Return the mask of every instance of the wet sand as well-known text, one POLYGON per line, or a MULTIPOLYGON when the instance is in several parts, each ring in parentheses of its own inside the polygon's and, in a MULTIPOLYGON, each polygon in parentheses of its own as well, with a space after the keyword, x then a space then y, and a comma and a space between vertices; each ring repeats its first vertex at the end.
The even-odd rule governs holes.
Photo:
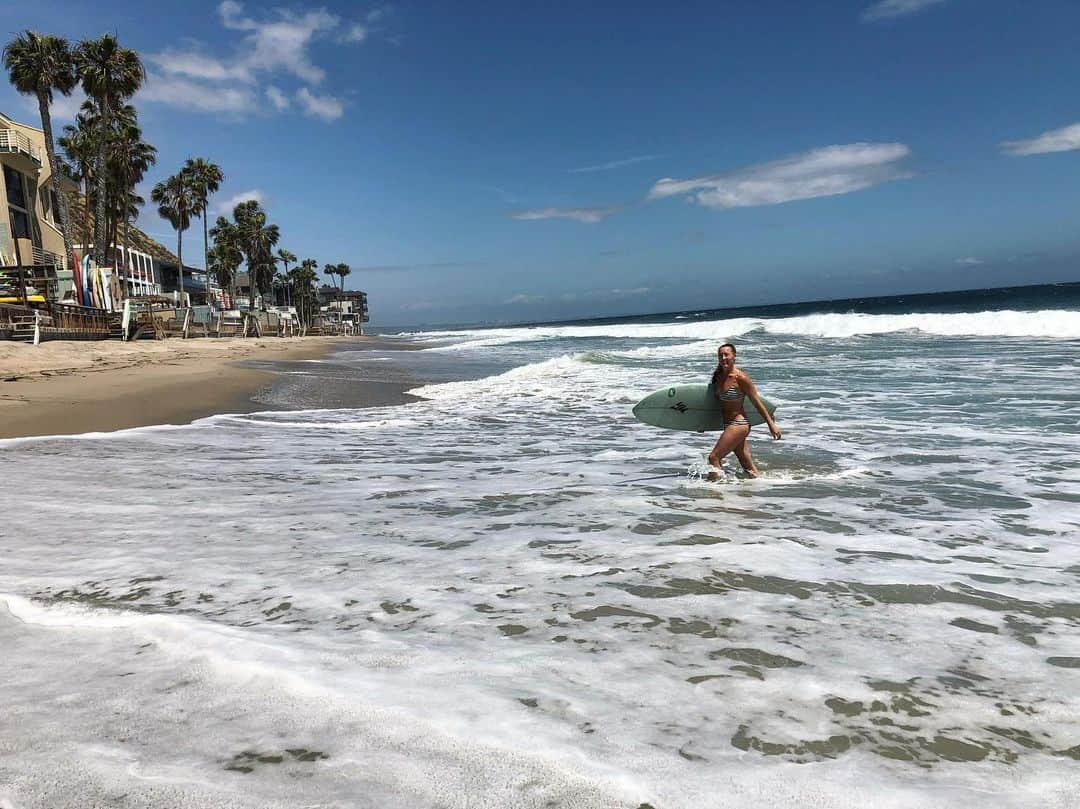
POLYGON ((258 401, 259 393, 270 388, 280 370, 280 363, 323 358, 336 347, 359 344, 372 338, 356 337, 339 338, 311 337, 214 340, 209 339, 123 342, 111 341, 80 342, 57 341, 35 346, 19 343, 0 342, 0 438, 99 432, 160 424, 181 424, 213 414, 268 409, 267 403, 258 401), (244 361, 258 361, 258 367, 240 365, 244 361))

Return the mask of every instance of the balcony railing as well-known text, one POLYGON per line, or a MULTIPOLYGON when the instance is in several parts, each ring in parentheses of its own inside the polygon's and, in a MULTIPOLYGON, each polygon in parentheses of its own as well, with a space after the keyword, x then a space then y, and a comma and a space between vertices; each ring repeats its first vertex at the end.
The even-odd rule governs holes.
POLYGON ((58 269, 67 269, 64 257, 36 246, 32 246, 33 263, 36 265, 43 265, 56 267, 58 269))
POLYGON ((41 164, 41 159, 39 150, 33 144, 27 136, 17 130, 11 129, 0 129, 0 151, 24 154, 28 156, 39 165, 41 164))

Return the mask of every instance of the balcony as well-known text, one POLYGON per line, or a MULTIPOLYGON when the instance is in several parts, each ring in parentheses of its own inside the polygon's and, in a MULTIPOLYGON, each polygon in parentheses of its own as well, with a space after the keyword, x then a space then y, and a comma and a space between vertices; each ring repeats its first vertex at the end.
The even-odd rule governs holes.
POLYGON ((67 267, 64 257, 36 246, 33 246, 32 250, 33 264, 40 266, 51 266, 64 271, 67 267))
POLYGON ((15 129, 0 129, 0 152, 4 152, 26 156, 40 169, 42 163, 40 153, 27 136, 15 129))

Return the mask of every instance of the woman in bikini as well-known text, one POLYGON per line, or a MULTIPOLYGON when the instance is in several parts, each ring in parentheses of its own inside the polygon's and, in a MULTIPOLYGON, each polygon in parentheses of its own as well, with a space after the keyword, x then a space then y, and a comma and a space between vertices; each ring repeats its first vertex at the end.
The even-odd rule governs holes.
POLYGON ((773 438, 779 440, 782 434, 760 398, 750 377, 735 366, 736 350, 734 344, 726 343, 718 348, 718 365, 712 376, 712 383, 716 397, 721 403, 724 419, 724 430, 709 455, 708 462, 716 470, 709 473, 709 479, 714 480, 723 475, 721 464, 723 457, 733 451, 749 478, 756 478, 758 473, 746 442, 751 427, 743 409, 744 395, 763 417, 773 438))

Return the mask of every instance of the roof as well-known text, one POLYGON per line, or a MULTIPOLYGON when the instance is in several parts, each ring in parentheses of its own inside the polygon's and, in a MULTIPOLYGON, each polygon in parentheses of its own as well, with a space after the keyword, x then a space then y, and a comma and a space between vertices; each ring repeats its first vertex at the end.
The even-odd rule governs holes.
MULTIPOLYGON (((134 225, 130 224, 128 230, 127 243, 130 248, 149 254, 156 260, 178 264, 178 258, 163 245, 150 237, 134 225)), ((80 243, 86 214, 83 195, 68 193, 66 197, 68 205, 68 209, 70 236, 73 243, 80 243)), ((117 238, 124 239, 124 229, 122 224, 117 238)), ((94 218, 92 212, 88 220, 92 231, 94 218)))

